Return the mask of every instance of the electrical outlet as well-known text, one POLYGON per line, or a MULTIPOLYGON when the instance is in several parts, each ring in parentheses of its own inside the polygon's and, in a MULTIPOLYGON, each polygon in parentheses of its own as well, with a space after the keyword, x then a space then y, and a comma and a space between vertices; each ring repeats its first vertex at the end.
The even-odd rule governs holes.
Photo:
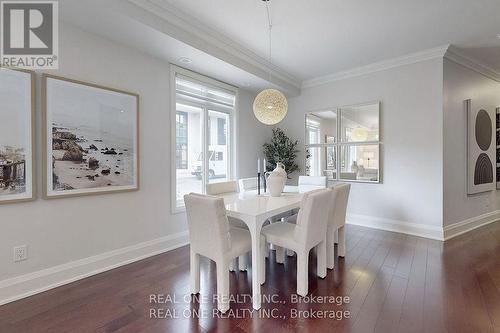
POLYGON ((22 261, 27 260, 28 256, 27 250, 27 246, 25 245, 20 245, 22 246, 17 246, 13 248, 13 258, 14 262, 18 262, 22 261))

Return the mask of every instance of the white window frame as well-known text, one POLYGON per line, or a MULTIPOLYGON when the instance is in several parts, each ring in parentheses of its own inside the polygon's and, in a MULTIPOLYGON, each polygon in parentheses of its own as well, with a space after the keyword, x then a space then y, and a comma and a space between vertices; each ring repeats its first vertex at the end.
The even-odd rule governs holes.
MULTIPOLYGON (((203 156, 208 156, 209 146, 209 140, 207 140, 209 111, 214 111, 224 113, 229 115, 229 122, 227 125, 227 130, 229 147, 228 156, 229 161, 228 166, 228 179, 234 179, 236 176, 237 165, 236 150, 237 145, 236 130, 238 123, 238 107, 239 93, 238 88, 203 75, 191 71, 172 64, 170 66, 170 103, 171 143, 170 147, 171 165, 171 192, 171 210, 174 215, 185 211, 184 205, 178 205, 179 202, 176 197, 177 189, 176 160, 176 111, 177 113, 176 78, 178 75, 183 76, 195 82, 232 93, 235 97, 234 107, 232 109, 228 108, 218 107, 214 105, 203 105, 203 131, 202 135, 203 141, 203 156)), ((206 193, 206 185, 208 182, 208 159, 205 158, 203 164, 202 189, 202 193, 206 193)), ((189 105, 189 101, 181 101, 180 103, 189 105)), ((196 103, 196 107, 201 106, 196 103)))

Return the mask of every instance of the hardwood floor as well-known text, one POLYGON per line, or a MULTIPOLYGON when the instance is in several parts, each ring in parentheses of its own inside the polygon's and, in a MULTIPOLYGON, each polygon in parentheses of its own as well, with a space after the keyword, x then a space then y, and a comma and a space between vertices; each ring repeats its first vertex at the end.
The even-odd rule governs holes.
POLYGON ((347 253, 345 259, 337 260, 334 271, 329 271, 325 279, 315 278, 315 255, 311 252, 309 283, 310 296, 342 296, 340 300, 332 297, 333 303, 317 302, 317 298, 298 298, 299 303, 293 303, 296 285, 296 257, 287 257, 284 265, 275 264, 273 251, 267 263, 266 282, 262 292, 270 298, 259 312, 251 312, 251 271, 230 274, 231 292, 236 302, 231 302, 231 311, 222 319, 220 313, 213 314, 212 296, 216 290, 215 264, 202 258, 201 294, 197 298, 189 295, 189 247, 185 247, 110 271, 0 307, 0 332, 16 333, 25 332, 274 332, 500 332, 500 221, 455 238, 445 243, 411 236, 347 225, 347 253), (338 318, 303 318, 312 315, 338 318), (149 318, 162 315, 166 319, 149 318), (292 317, 300 313, 303 317, 292 317))

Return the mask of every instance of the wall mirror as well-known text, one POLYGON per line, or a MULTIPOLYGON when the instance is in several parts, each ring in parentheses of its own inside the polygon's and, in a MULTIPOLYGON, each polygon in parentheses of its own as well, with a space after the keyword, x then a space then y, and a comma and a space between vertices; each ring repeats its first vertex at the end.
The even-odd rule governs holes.
POLYGON ((326 176, 330 184, 336 181, 346 181, 376 183, 381 183, 380 160, 380 149, 381 145, 380 136, 380 102, 372 102, 363 104, 325 109, 306 113, 305 122, 306 175, 313 176, 326 176))

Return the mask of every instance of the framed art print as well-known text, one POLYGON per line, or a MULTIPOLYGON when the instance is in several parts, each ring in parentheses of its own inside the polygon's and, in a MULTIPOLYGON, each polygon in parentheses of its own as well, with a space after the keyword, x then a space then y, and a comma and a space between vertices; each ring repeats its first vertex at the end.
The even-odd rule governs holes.
POLYGON ((44 156, 44 184, 46 197, 51 198, 139 190, 139 142, 138 129, 139 123, 139 98, 137 94, 54 76, 43 75, 43 95, 44 156))
POLYGON ((469 99, 465 101, 467 116, 467 183, 468 185, 467 194, 474 194, 494 190, 496 187, 496 116, 495 108, 489 105, 484 105, 479 101, 469 99))
POLYGON ((34 118, 34 73, 29 71, 0 68, 0 192, 0 204, 31 200, 35 197, 34 183, 34 118))

